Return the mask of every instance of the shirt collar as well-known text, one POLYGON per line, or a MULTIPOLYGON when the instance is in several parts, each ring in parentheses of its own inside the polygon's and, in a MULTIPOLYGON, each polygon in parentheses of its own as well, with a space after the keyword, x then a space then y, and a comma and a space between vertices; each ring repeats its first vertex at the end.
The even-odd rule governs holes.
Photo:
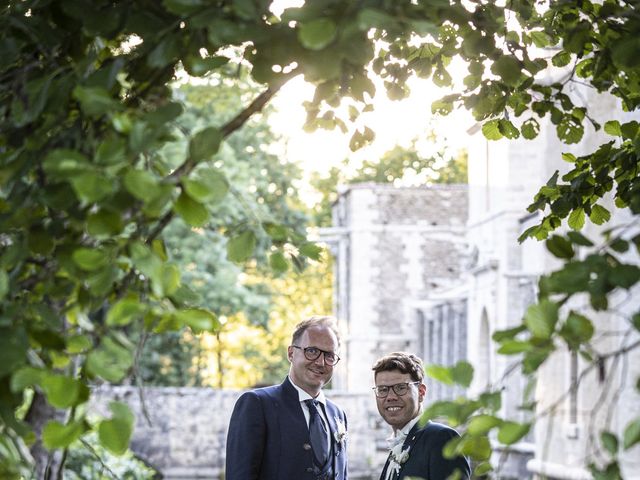
POLYGON ((411 430, 420 419, 422 415, 421 413, 410 421, 401 429, 393 432, 391 436, 387 438, 387 441, 390 449, 399 444, 403 444, 406 438, 411 430))
POLYGON ((296 385, 289 376, 289 381, 298 393, 299 402, 303 402, 310 399, 314 399, 320 403, 326 406, 326 399, 323 391, 321 390, 319 394, 315 398, 311 396, 305 391, 301 388, 296 385))

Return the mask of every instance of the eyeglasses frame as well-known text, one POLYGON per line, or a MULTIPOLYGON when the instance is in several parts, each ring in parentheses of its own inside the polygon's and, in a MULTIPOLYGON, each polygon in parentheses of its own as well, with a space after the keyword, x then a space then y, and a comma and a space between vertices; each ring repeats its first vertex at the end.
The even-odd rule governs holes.
POLYGON ((340 357, 334 352, 326 351, 314 346, 305 347, 301 347, 296 345, 291 345, 292 348, 296 348, 302 350, 305 358, 310 361, 315 361, 321 356, 319 355, 324 355, 324 362, 330 366, 334 366, 340 361, 340 357), (320 352, 315 358, 310 358, 307 354, 307 349, 314 349, 320 352), (333 355, 336 359, 334 363, 329 362, 326 355, 333 355))
POLYGON ((409 390, 409 385, 421 384, 421 381, 415 381, 411 382, 402 382, 392 385, 383 385, 371 387, 375 396, 382 399, 387 397, 390 391, 392 390, 396 396, 403 396, 407 394, 409 390), (401 394, 396 391, 396 387, 402 385, 407 385, 407 391, 401 394), (377 392, 380 387, 388 387, 387 393, 383 396, 379 396, 377 392))

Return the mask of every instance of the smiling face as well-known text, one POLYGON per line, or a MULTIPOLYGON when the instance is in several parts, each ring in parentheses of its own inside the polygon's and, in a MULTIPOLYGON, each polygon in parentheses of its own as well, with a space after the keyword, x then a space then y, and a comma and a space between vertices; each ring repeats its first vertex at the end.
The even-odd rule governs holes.
MULTIPOLYGON (((400 397, 390 387, 388 395, 384 398, 376 398, 377 407, 380 414, 387 423, 393 427, 394 431, 402 429, 405 425, 420 413, 420 406, 426 394, 426 386, 423 384, 415 385, 409 385, 409 391, 400 397)), ((375 386, 390 386, 401 383, 410 383, 416 381, 407 373, 403 373, 398 370, 378 372, 375 376, 375 386)))
POLYGON ((315 347, 322 350, 330 352, 337 353, 339 345, 338 340, 335 334, 330 328, 325 325, 315 325, 307 328, 302 334, 296 344, 300 348, 288 347, 288 358, 291 364, 289 374, 292 382, 313 397, 317 396, 324 385, 329 382, 332 376, 334 367, 326 363, 322 353, 316 360, 310 361, 305 358, 303 349, 309 347, 315 347))

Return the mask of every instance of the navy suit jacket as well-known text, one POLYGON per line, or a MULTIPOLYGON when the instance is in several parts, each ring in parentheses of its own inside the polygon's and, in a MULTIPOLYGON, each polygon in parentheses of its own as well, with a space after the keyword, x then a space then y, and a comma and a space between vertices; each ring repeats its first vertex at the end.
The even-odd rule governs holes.
MULTIPOLYGON (((254 390, 242 394, 236 403, 231 418, 227 438, 225 480, 315 480, 309 431, 296 390, 287 377, 282 384, 254 390)), ((338 421, 346 428, 347 422, 344 412, 328 399, 326 405, 326 414, 331 432, 333 470, 335 480, 347 480, 346 436, 337 442, 338 421)))
MULTIPOLYGON (((442 454, 443 447, 450 439, 459 436, 455 430, 445 425, 429 421, 425 426, 419 427, 419 421, 410 431, 403 445, 403 450, 409 449, 409 456, 406 462, 402 464, 398 473, 397 480, 401 480, 407 477, 414 477, 429 480, 446 480, 456 469, 460 470, 462 479, 469 479, 471 475, 469 464, 464 457, 457 457, 453 459, 445 459, 442 454)), ((384 480, 389 463, 388 458, 383 470, 380 479, 384 480)))

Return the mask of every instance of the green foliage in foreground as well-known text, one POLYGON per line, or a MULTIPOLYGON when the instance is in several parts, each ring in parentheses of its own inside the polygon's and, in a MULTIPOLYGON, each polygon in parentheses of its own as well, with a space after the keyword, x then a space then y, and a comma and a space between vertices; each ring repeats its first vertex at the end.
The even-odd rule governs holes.
MULTIPOLYGON (((302 74, 317 87, 314 98, 307 103, 307 128, 340 128, 351 133, 352 149, 366 145, 376 134, 365 125, 351 126, 370 105, 375 87, 369 75, 380 75, 391 98, 406 97, 408 76, 428 77, 441 87, 451 84, 450 61, 459 56, 468 63, 463 90, 435 101, 432 111, 445 114, 462 105, 474 114, 487 138, 534 138, 540 130, 540 118, 548 116, 562 141, 573 144, 582 138, 587 124, 600 129, 586 106, 567 93, 576 81, 616 96, 628 112, 640 106, 639 15, 635 2, 550 2, 545 8, 530 0, 499 3, 387 0, 309 2, 275 17, 268 9, 269 1, 48 1, 27 0, 2 5, 0 27, 4 35, 0 50, 0 245, 0 476, 17 479, 26 467, 25 445, 30 446, 38 478, 56 478, 63 467, 62 450, 104 423, 90 423, 84 414, 91 382, 121 382, 135 365, 130 329, 141 326, 148 331, 216 331, 219 323, 215 313, 197 304, 167 248, 163 232, 175 217, 197 230, 213 222, 225 237, 227 258, 239 265, 252 260, 259 242, 267 242, 271 267, 281 271, 319 254, 315 246, 287 226, 260 218, 238 224, 214 211, 235 185, 215 163, 231 135, 248 121, 291 76, 302 74), (198 76, 246 69, 264 88, 224 123, 182 133, 176 129, 185 108, 170 88, 178 71, 198 76), (163 149, 182 134, 185 147, 168 161, 163 149), (539 81, 549 67, 565 68, 565 76, 556 81, 539 81)), ((543 185, 529 209, 545 212, 542 222, 522 235, 547 240, 549 249, 564 261, 564 267, 540 280, 540 298, 516 330, 495 333, 504 354, 522 352, 522 368, 533 376, 552 351, 563 347, 582 354, 591 369, 604 359, 627 354, 637 343, 610 353, 590 349, 594 322, 585 313, 560 309, 570 297, 585 292, 595 310, 604 311, 613 292, 632 289, 640 279, 636 265, 626 262, 621 252, 640 248, 634 229, 609 231, 604 248, 589 247, 596 241, 576 235, 586 220, 601 225, 611 216, 601 200, 610 191, 618 207, 637 217, 640 208, 639 123, 607 121, 603 126, 613 140, 581 158, 564 155, 574 170, 543 185), (549 236, 565 221, 574 233, 549 236), (587 256, 575 255, 576 244, 587 248, 587 256)), ((462 439, 450 448, 482 461, 476 473, 491 470, 488 434, 507 446, 523 436, 528 427, 495 417, 500 394, 488 391, 476 399, 442 405, 439 413, 470 425, 462 439)), ((630 418, 622 435, 602 432, 604 461, 590 467, 597 478, 618 478, 617 454, 638 444, 638 418, 630 418)), ((127 442, 130 428, 120 436, 100 435, 103 446, 117 454, 127 442)), ((118 407, 109 421, 128 424, 126 409, 118 407)), ((468 366, 451 373, 451 381, 468 382, 468 366)), ((639 330, 638 313, 629 319, 629 332, 639 330)))

